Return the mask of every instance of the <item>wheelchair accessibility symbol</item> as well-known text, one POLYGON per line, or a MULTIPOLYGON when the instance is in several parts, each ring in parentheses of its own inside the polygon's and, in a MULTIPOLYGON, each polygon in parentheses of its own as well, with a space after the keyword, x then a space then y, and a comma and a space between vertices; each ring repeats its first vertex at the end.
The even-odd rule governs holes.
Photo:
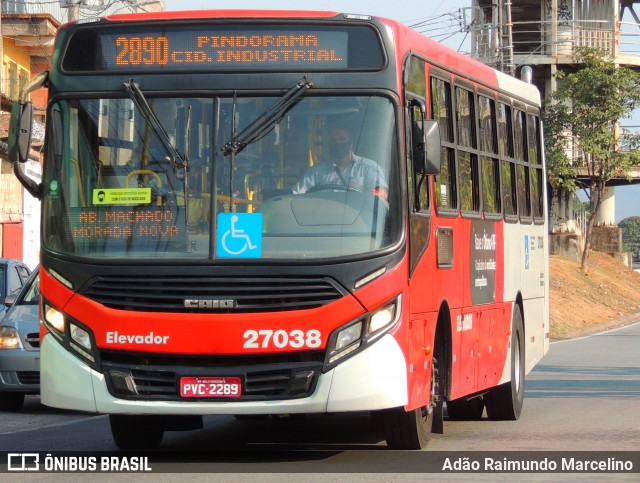
POLYGON ((217 253, 219 257, 238 258, 254 258, 261 257, 262 253, 262 214, 258 213, 249 214, 235 213, 219 213, 218 220, 217 253))

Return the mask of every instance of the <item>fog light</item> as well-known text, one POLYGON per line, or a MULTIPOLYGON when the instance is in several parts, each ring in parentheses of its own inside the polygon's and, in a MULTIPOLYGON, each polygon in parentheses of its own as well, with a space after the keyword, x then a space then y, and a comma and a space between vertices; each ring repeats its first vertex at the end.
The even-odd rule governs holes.
POLYGON ((308 371, 298 372, 292 376, 289 385, 289 394, 297 394, 304 393, 308 392, 312 384, 314 375, 314 371, 310 370, 308 371))
POLYGON ((133 395, 138 394, 137 387, 132 375, 130 373, 121 371, 116 371, 114 370, 109 373, 115 391, 121 394, 129 395, 133 395))

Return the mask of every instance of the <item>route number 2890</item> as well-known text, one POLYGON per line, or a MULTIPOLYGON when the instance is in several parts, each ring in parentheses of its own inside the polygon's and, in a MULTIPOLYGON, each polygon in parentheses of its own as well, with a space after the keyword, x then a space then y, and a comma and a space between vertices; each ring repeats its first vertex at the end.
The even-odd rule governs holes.
POLYGON ((296 329, 288 332, 284 330, 271 330, 264 329, 260 330, 246 330, 243 337, 245 341, 243 346, 245 349, 272 348, 291 348, 295 349, 302 348, 319 348, 322 344, 320 331, 315 329, 304 331, 296 329))

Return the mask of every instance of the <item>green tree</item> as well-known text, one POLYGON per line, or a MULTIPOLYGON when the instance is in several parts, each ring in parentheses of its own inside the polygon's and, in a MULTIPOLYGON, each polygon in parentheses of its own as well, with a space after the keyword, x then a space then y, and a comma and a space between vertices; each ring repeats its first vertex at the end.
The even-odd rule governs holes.
POLYGON ((622 238, 624 250, 632 253, 634 260, 640 260, 640 216, 633 216, 624 219, 617 224, 622 229, 622 238))
POLYGON ((577 188, 583 188, 589 201, 588 218, 585 234, 585 246, 581 261, 582 272, 587 273, 591 233, 602 202, 602 196, 607 182, 617 177, 627 177, 632 166, 640 164, 640 135, 618 131, 619 120, 628 117, 634 109, 640 106, 640 75, 629 68, 618 66, 609 55, 598 49, 578 49, 573 61, 580 65, 579 70, 568 72, 558 72, 559 87, 556 92, 547 96, 544 115, 546 135, 545 144, 547 154, 549 181, 554 190, 567 190, 574 193, 577 188))

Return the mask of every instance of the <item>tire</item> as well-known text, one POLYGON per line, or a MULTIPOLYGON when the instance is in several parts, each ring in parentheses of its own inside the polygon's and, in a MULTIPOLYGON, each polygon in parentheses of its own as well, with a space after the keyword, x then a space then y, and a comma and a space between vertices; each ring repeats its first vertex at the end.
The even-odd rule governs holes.
POLYGON ((517 420, 520 416, 524 401, 525 371, 525 347, 524 328, 521 313, 519 307, 516 307, 513 315, 511 341, 511 380, 490 390, 484 397, 488 418, 492 420, 517 420))
POLYGON ((439 395, 440 391, 438 365, 434 356, 432 364, 431 399, 430 405, 417 408, 411 411, 407 411, 402 407, 394 408, 380 411, 378 416, 381 420, 385 438, 390 449, 407 450, 418 450, 426 448, 431 438, 432 432, 441 432, 442 421, 442 403, 439 395))
POLYGON ((477 397, 467 400, 463 398, 446 402, 447 409, 447 413, 450 420, 463 421, 473 421, 482 419, 482 417, 484 410, 484 402, 481 397, 477 397))
POLYGON ((0 410, 5 411, 20 411, 23 406, 25 397, 25 393, 13 392, 0 392, 0 410))
POLYGON ((409 411, 405 411, 403 407, 394 408, 381 411, 380 415, 382 419, 384 433, 387 444, 390 449, 406 450, 415 450, 424 449, 427 445, 431 437, 431 428, 433 416, 433 412, 429 413, 427 407, 425 406, 409 411))
POLYGON ((161 417, 154 416, 114 415, 109 415, 110 427, 115 444, 122 450, 147 450, 157 448, 161 443, 164 433, 164 428, 161 417))

